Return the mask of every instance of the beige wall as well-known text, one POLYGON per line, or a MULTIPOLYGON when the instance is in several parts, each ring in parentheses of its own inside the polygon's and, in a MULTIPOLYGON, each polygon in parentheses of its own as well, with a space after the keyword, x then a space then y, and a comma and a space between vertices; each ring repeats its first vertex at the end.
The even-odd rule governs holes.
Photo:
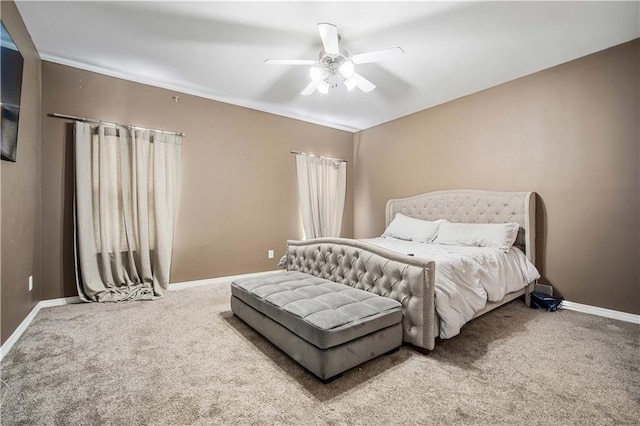
POLYGON ((357 133, 354 138, 355 168, 354 232, 356 239, 378 235, 384 230, 384 208, 386 200, 440 189, 471 188, 498 190, 533 190, 539 194, 538 233, 539 266, 545 281, 552 284, 569 301, 640 314, 640 241, 639 64, 640 42, 637 40, 357 133))
MULTIPOLYGON (((173 100, 174 92, 43 61, 43 112, 47 114, 55 112, 183 132, 187 133, 182 150, 182 168, 172 267, 171 282, 177 282, 276 269, 276 261, 284 252, 287 239, 301 239, 301 224, 298 211, 294 156, 289 153, 291 149, 349 159, 347 198, 342 235, 348 238, 353 235, 352 180, 352 134, 270 114, 182 94, 178 103, 173 100), (276 259, 267 259, 268 249, 275 249, 276 259)), ((75 295, 72 231, 72 149, 70 128, 66 121, 45 116, 42 123, 43 129, 42 199, 43 209, 43 273, 47 278, 42 297, 51 298, 75 295)))
POLYGON ((14 3, 2 1, 0 11, 1 19, 17 46, 24 59, 21 101, 16 162, 0 161, 1 184, 1 296, 1 342, 5 342, 39 300, 39 293, 42 277, 39 271, 40 228, 39 219, 41 126, 40 128, 41 106, 41 61, 14 3), (28 278, 31 274, 34 278, 34 291, 28 292, 28 278))

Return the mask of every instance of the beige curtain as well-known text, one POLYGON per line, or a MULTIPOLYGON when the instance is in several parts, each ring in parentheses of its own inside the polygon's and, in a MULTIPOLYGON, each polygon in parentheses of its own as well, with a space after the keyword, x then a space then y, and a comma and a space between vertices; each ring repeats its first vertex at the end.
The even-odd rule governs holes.
POLYGON ((316 156, 304 153, 296 154, 297 175, 299 199, 305 234, 305 238, 332 237, 340 237, 346 194, 346 162, 325 157, 316 156))
POLYGON ((75 204, 76 260, 78 292, 82 300, 99 302, 157 298, 164 295, 169 283, 182 137, 177 135, 119 127, 118 128, 77 122, 75 126, 75 204))

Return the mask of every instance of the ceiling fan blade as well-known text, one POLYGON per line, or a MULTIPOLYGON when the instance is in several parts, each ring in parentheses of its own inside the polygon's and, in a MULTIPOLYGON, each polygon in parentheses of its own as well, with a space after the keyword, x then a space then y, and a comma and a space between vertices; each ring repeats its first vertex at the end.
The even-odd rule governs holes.
POLYGON ((387 60, 391 59, 395 59, 404 54, 404 50, 400 47, 391 48, 369 52, 355 55, 350 58, 354 64, 360 64, 369 63, 387 60))
POLYGON ((316 61, 312 60, 282 59, 267 59, 263 62, 268 65, 313 65, 316 61))
POLYGON ((339 40, 338 35, 338 27, 332 24, 328 23, 321 23, 317 24, 320 35, 324 48, 325 52, 330 55, 339 55, 339 48, 338 44, 339 40))
POLYGON ((314 93, 317 87, 323 79, 318 79, 316 80, 312 80, 305 88, 301 93, 301 95, 306 96, 308 96, 314 93))
POLYGON ((355 82, 356 86, 357 87, 361 90, 366 93, 373 91, 376 87, 375 84, 374 84, 359 74, 357 73, 353 73, 351 77, 349 77, 356 81, 355 82))

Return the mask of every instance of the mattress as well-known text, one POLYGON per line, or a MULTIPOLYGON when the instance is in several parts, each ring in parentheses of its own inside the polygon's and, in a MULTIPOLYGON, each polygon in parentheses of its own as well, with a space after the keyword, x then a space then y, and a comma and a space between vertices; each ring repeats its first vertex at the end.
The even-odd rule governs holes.
POLYGON ((400 253, 429 259, 435 261, 435 306, 440 319, 440 338, 450 338, 460 333, 461 327, 486 305, 487 301, 495 302, 503 299, 506 294, 520 290, 541 276, 541 275, 520 249, 513 247, 506 253, 500 249, 483 247, 477 247, 423 243, 381 237, 361 240, 361 241, 400 253))

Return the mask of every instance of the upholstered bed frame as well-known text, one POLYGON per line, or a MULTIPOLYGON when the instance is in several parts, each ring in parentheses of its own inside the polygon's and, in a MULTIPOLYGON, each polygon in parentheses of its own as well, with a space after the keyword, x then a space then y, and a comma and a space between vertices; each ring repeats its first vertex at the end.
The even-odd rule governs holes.
MULTIPOLYGON (((288 270, 300 271, 369 291, 398 300, 403 306, 403 340, 422 349, 430 350, 435 347, 435 339, 439 334, 439 320, 435 307, 435 263, 428 259, 411 257, 356 240, 336 238, 321 238, 304 241, 288 241, 286 266, 288 270)), ((386 225, 390 222, 398 212, 408 216, 425 220, 447 219, 452 222, 465 223, 500 223, 517 222, 521 227, 516 243, 525 253, 531 262, 535 265, 535 194, 531 192, 499 192, 475 190, 447 190, 427 193, 407 198, 388 200, 386 207, 386 225)), ((529 293, 534 290, 531 282, 526 288, 506 295, 501 301, 488 303, 486 307, 477 313, 474 318, 523 295, 529 305, 529 293)))
POLYGON ((407 198, 392 199, 387 202, 385 212, 386 226, 388 226, 398 212, 407 216, 424 220, 446 219, 451 222, 462 223, 509 223, 514 222, 520 224, 520 230, 515 243, 525 254, 530 261, 535 265, 535 192, 500 192, 476 190, 448 190, 422 194, 407 198))

